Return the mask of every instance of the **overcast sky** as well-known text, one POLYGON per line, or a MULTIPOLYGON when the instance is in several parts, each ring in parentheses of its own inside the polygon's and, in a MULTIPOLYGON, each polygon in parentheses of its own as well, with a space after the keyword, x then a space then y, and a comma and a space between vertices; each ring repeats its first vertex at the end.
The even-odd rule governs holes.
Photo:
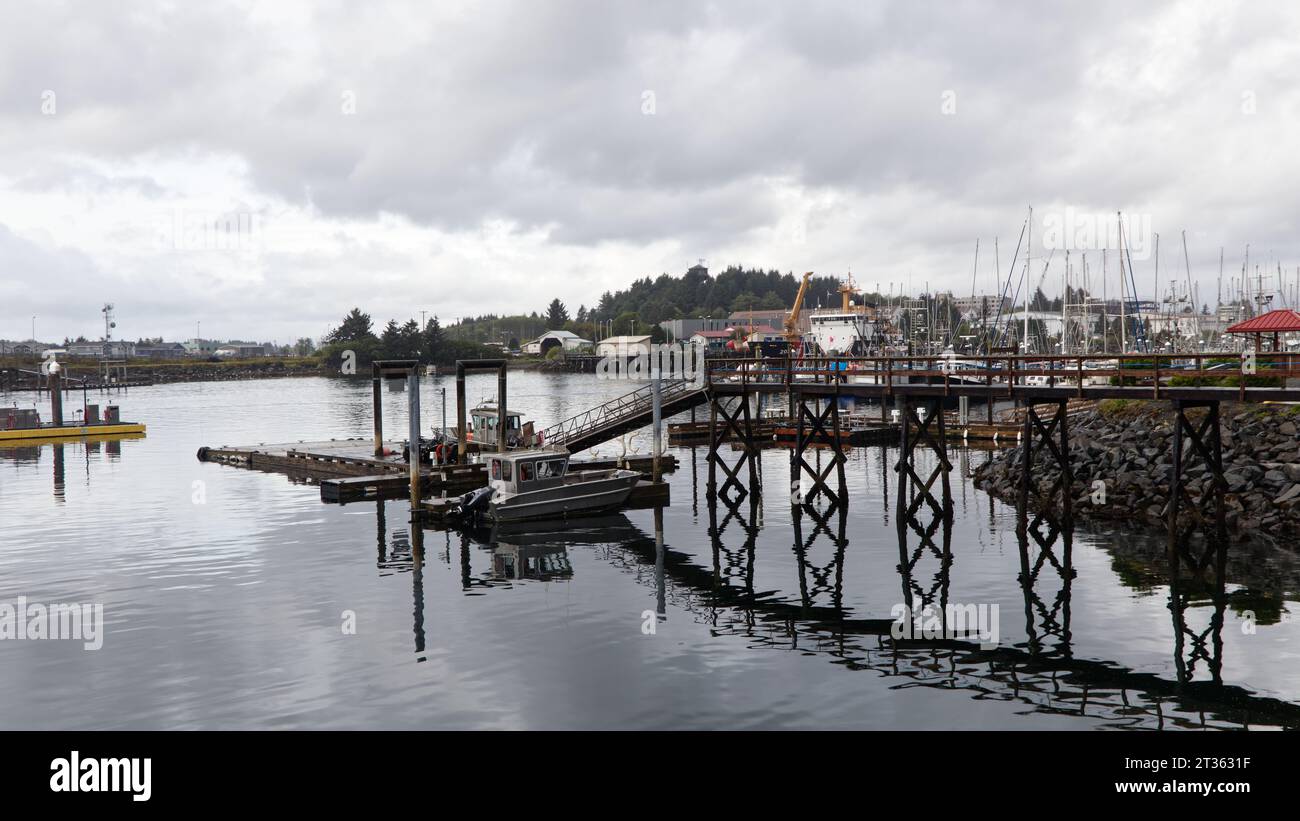
MULTIPOLYGON (((866 287, 950 288, 959 294, 994 290, 993 237, 1006 270, 1030 204, 1036 216, 1034 256, 1045 259, 1054 219, 1082 250, 1090 227, 1112 228, 1117 210, 1128 215, 1139 294, 1154 290, 1153 233, 1161 234, 1160 281, 1184 275, 1180 233, 1184 228, 1202 302, 1214 303, 1220 245, 1235 276, 1248 242, 1252 261, 1296 275, 1300 205, 1300 4, 1219 2, 1042 4, 1034 3, 738 2, 274 3, 6 3, 0 38, 0 338, 27 338, 35 314, 40 339, 102 334, 101 303, 115 302, 121 338, 194 336, 270 339, 316 338, 354 304, 377 318, 539 311, 557 295, 573 310, 644 275, 679 274, 701 257, 715 272, 730 263, 833 274, 850 270, 866 287)), ((1100 291, 1100 251, 1088 254, 1094 290, 1100 291)), ((1060 291, 1060 268, 1047 274, 1045 291, 1060 291)), ((1112 255, 1110 293, 1119 287, 1112 255)))

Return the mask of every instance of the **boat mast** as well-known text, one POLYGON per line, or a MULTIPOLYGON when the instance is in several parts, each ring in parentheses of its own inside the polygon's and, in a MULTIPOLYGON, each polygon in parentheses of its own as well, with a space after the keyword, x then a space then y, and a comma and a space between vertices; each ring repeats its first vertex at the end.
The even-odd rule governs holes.
POLYGON ((1154 233, 1154 265, 1153 290, 1153 313, 1158 314, 1160 310, 1159 283, 1159 275, 1158 271, 1159 261, 1159 233, 1154 233))
POLYGON ((1200 326, 1197 302, 1195 297, 1192 278, 1190 272, 1190 262, 1186 240, 1186 232, 1184 228, 1182 235, 1182 240, 1184 252, 1185 264, 1185 269, 1188 289, 1188 298, 1192 313, 1192 327, 1196 340, 1199 341, 1200 337, 1200 326))
POLYGON ((1060 345, 1062 356, 1068 355, 1067 341, 1068 331, 1068 312, 1070 287, 1069 286, 1069 249, 1067 246, 1065 254, 1065 262, 1063 270, 1062 322, 1061 342, 1060 345))
POLYGON ((1030 206, 1027 223, 1028 229, 1026 252, 1026 263, 1024 279, 1025 292, 1024 303, 1024 315, 1022 345, 1022 353, 1027 355, 1029 351, 1029 312, 1030 296, 1029 292, 1032 274, 1031 260, 1032 256, 1032 206, 1030 206))
POLYGON ((1086 250, 1082 255, 1082 279, 1083 283, 1082 300, 1083 314, 1084 318, 1082 340, 1081 355, 1086 356, 1089 352, 1091 332, 1089 301, 1089 292, 1090 286, 1086 255, 1086 250))
POLYGON ((1127 294, 1125 278, 1124 253, 1122 239, 1122 228, 1121 219, 1117 211, 1117 226, 1119 226, 1119 246, 1118 250, 1121 291, 1120 310, 1121 325, 1120 332, 1120 354, 1127 353, 1127 346, 1126 323, 1127 319, 1126 308, 1127 294))
POLYGON ((1103 287, 1103 315, 1102 354, 1108 353, 1109 319, 1108 290, 1107 279, 1108 275, 1107 256, 1107 249, 1103 246, 1103 273, 1102 277, 1103 287))

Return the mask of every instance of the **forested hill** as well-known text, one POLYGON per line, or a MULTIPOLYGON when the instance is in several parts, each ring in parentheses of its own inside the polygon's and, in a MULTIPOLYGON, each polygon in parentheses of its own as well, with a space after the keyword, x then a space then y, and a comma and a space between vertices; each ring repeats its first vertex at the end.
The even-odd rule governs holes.
MULTIPOLYGON (((463 318, 447 327, 448 336, 456 341, 503 342, 514 348, 548 330, 568 330, 589 341, 613 334, 650 333, 658 338, 662 333, 657 323, 669 319, 695 317, 725 318, 739 311, 791 309, 803 274, 746 268, 732 265, 713 277, 705 267, 695 266, 678 278, 668 274, 636 280, 628 289, 605 293, 593 308, 581 303, 576 310, 556 298, 541 310, 527 315, 502 316, 494 314, 463 318)), ((839 306, 839 275, 813 276, 804 302, 807 308, 839 306)), ((866 292, 861 296, 869 303, 879 302, 879 295, 866 292)))
MULTIPOLYGON (((646 277, 635 282, 627 289, 604 294, 588 318, 596 320, 615 319, 626 313, 637 313, 641 322, 649 324, 680 317, 725 317, 736 311, 791 308, 797 293, 802 275, 730 266, 713 277, 703 267, 695 266, 680 278, 665 274, 654 278, 646 277)), ((839 276, 812 277, 805 305, 810 306, 835 304, 839 298, 834 293, 839 284, 839 276)))

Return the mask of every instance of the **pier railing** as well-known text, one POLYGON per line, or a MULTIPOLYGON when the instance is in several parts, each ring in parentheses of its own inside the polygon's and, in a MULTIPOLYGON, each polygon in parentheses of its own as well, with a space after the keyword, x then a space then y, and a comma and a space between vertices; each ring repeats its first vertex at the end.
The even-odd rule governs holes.
MULTIPOLYGON (((920 382, 943 386, 946 392, 963 388, 1006 389, 1009 394, 1032 388, 1075 388, 1082 397, 1088 388, 1104 387, 1145 388, 1157 399, 1169 388, 1201 388, 1236 389, 1244 400, 1247 388, 1287 388, 1287 380, 1300 379, 1300 355, 1285 352, 1205 353, 1194 354, 1058 355, 1002 355, 966 356, 958 355, 776 358, 722 357, 709 359, 704 367, 709 385, 732 384, 760 387, 832 384, 863 386, 877 385, 887 393, 895 386, 920 382)), ((1144 391, 1128 391, 1139 399, 1144 391)))

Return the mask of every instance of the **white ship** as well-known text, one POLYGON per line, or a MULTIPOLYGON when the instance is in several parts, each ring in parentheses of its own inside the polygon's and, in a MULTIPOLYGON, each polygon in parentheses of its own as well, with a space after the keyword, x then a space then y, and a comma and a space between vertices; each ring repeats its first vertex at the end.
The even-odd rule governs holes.
POLYGON ((851 296, 859 293, 849 276, 839 287, 842 303, 839 310, 819 310, 811 313, 808 339, 811 343, 812 353, 831 356, 850 355, 864 355, 870 352, 877 337, 878 326, 874 309, 862 304, 854 305, 851 296))

